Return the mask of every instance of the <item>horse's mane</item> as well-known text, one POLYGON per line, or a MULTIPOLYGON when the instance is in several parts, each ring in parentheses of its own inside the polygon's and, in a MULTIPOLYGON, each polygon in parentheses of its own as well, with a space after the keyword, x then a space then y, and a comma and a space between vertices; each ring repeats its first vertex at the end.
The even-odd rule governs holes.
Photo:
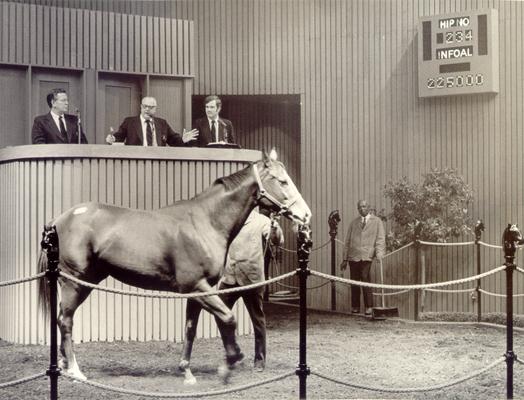
POLYGON ((223 184, 228 191, 237 188, 241 183, 245 181, 247 177, 251 174, 251 164, 250 166, 228 176, 222 177, 215 180, 213 186, 219 184, 223 184))

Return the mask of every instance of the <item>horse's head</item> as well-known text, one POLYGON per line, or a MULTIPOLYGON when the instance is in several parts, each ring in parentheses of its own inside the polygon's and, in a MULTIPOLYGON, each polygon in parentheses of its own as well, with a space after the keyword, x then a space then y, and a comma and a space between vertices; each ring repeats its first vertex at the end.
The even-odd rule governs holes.
POLYGON ((296 223, 305 225, 309 224, 311 216, 311 211, 287 173, 283 164, 277 160, 276 150, 272 150, 269 155, 265 153, 262 160, 252 165, 258 185, 258 205, 263 208, 279 213, 287 217, 296 223))
POLYGON ((505 253, 505 257, 514 257, 515 252, 518 245, 524 244, 524 239, 517 225, 515 224, 509 224, 506 228, 503 233, 502 239, 502 243, 503 249, 505 253))

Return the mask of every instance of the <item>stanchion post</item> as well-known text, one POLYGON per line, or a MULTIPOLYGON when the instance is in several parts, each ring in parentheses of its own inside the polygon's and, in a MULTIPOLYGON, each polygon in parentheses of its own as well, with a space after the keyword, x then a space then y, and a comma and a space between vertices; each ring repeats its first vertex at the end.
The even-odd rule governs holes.
MULTIPOLYGON (((421 225, 419 221, 417 221, 414 231, 415 255, 415 268, 414 266, 415 283, 419 284, 421 280, 420 275, 420 254, 421 248, 420 237, 420 233, 421 225)), ((415 289, 414 292, 413 317, 413 320, 418 321, 419 319, 419 309, 420 289, 415 289)))
MULTIPOLYGON (((328 222, 330 230, 329 232, 331 243, 331 275, 335 277, 337 273, 336 268, 336 240, 338 225, 341 219, 338 210, 333 210, 330 214, 328 218, 328 222)), ((331 283, 331 310, 336 312, 336 284, 333 280, 331 283)))
POLYGON ((49 369, 45 372, 50 378, 50 399, 54 400, 58 399, 58 378, 60 375, 60 370, 58 367, 57 321, 57 285, 59 273, 58 269, 59 257, 59 246, 58 237, 55 226, 49 227, 44 227, 43 238, 42 237, 41 247, 47 253, 48 267, 46 273, 50 294, 50 362, 49 369))
MULTIPOLYGON (((481 275, 481 255, 480 242, 482 233, 485 229, 484 223, 480 220, 478 220, 475 226, 475 235, 476 257, 477 271, 477 275, 481 275)), ((481 288, 481 279, 477 279, 476 291, 477 301, 477 321, 481 323, 482 317, 482 299, 480 290, 481 288)))
POLYGON ((297 242, 297 253, 299 266, 297 273, 299 276, 299 296, 300 314, 299 337, 299 364, 296 370, 299 380, 299 399, 306 399, 306 384, 307 376, 311 373, 307 365, 307 303, 306 305, 307 278, 310 272, 308 268, 309 256, 312 247, 311 232, 309 226, 299 226, 297 242))
POLYGON ((505 355, 507 366, 507 399, 513 399, 513 367, 516 356, 513 351, 513 271, 517 268, 514 262, 517 245, 524 243, 522 236, 516 224, 508 224, 508 225, 503 234, 503 246, 506 270, 506 309, 507 319, 506 323, 507 333, 507 346, 505 355))

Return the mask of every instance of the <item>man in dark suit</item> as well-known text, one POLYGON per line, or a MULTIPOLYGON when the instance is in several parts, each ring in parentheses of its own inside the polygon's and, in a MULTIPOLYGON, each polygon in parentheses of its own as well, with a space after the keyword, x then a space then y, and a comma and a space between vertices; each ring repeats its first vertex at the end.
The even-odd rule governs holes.
POLYGON ((154 116, 157 108, 157 103, 154 97, 147 96, 142 99, 141 106, 141 113, 137 116, 125 118, 117 131, 107 136, 106 141, 111 144, 115 142, 123 142, 127 145, 148 146, 184 146, 185 143, 197 137, 196 130, 185 132, 181 135, 171 129, 166 120, 154 116))
MULTIPOLYGON (((56 144, 67 143, 78 144, 78 117, 64 113, 68 112, 68 99, 66 90, 58 88, 53 90, 48 94, 46 99, 51 111, 47 114, 35 117, 32 129, 32 144, 56 144)), ((81 143, 87 144, 87 140, 83 131, 81 133, 81 143)))
POLYGON ((189 143, 192 146, 197 146, 201 147, 206 146, 210 143, 236 143, 233 125, 229 120, 219 117, 219 113, 221 109, 221 101, 219 97, 214 95, 206 97, 204 101, 205 105, 206 118, 201 118, 196 120, 193 126, 199 133, 197 139, 189 143))

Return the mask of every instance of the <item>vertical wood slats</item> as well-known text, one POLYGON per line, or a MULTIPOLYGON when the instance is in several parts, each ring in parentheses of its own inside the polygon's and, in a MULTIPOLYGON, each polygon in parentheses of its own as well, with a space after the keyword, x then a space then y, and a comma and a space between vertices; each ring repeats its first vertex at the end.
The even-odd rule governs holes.
POLYGON ((129 72, 153 73, 180 76, 190 76, 194 74, 190 50, 193 46, 193 21, 175 20, 165 18, 123 14, 111 12, 55 7, 43 5, 25 4, 2 1, 0 5, 1 37, 0 63, 44 65, 53 67, 80 68, 129 72), (173 58, 163 59, 167 48, 176 50, 173 58), (163 29, 168 25, 172 29, 163 29))
MULTIPOLYGON (((244 167, 244 163, 235 161, 180 161, 100 159, 93 159, 18 161, 0 164, 0 182, 3 188, 0 198, 1 225, 0 230, 0 259, 6 268, 0 268, 0 282, 36 275, 42 227, 47 222, 75 204, 86 201, 98 201, 132 208, 151 209, 170 204, 179 199, 192 197, 210 185, 217 177, 234 172, 244 167)), ((76 341, 151 340, 182 341, 184 336, 185 299, 147 299, 118 295, 94 290, 76 314, 73 335, 76 341)), ((48 339, 48 321, 44 321, 37 307, 38 281, 0 288, 0 339, 27 344, 46 343, 48 339)), ((234 310, 237 318, 239 334, 249 334, 252 330, 243 302, 238 302, 234 310)), ((199 337, 216 337, 218 333, 214 320, 209 314, 203 312, 199 328, 199 337)), ((140 292, 151 292, 125 285, 109 277, 102 284, 109 287, 140 292)))
MULTIPOLYGON (((378 210, 390 207, 382 194, 383 185, 404 176, 417 180, 432 167, 456 167, 475 190, 477 199, 471 210, 472 218, 482 218, 488 227, 483 240, 497 244, 505 222, 523 220, 524 206, 520 198, 523 183, 518 172, 523 170, 524 143, 521 133, 524 123, 524 88, 522 84, 522 23, 524 4, 518 1, 481 0, 473 2, 446 0, 438 2, 398 0, 354 1, 335 0, 331 1, 200 0, 155 2, 107 3, 108 10, 116 12, 193 20, 195 33, 195 94, 302 94, 302 120, 301 188, 314 213, 313 227, 319 244, 328 238, 327 216, 332 209, 340 209, 343 220, 338 230, 341 241, 352 217, 356 215, 355 204, 358 198, 366 196, 378 210), (418 99, 417 94, 417 69, 416 46, 418 17, 487 7, 499 9, 500 57, 500 92, 496 95, 463 96, 435 99, 418 99), (238 54, 239 39, 247 42, 238 54), (288 65, 289 76, 284 75, 288 65)), ((469 268, 460 264, 467 256, 469 250, 459 249, 451 259, 435 253, 427 258, 435 268, 441 268, 440 280, 446 280, 469 268)), ((309 305, 327 308, 330 303, 330 286, 319 290, 309 305)), ((329 249, 322 249, 312 255, 312 263, 328 273, 329 249)), ((0 51, 4 60, 9 54, 8 29, 3 25, 0 51)), ((500 310, 501 300, 485 296, 485 312, 500 310)), ((501 255, 489 250, 486 254, 486 268, 500 264, 501 255)), ((493 277, 493 291, 503 292, 503 279, 493 277)), ((84 1, 81 7, 97 9, 97 1, 84 1)), ((347 309, 350 299, 345 295, 338 303, 347 309)), ((2 21, 6 21, 8 6, 2 5, 2 21)), ((438 307, 444 306, 447 300, 443 300, 438 307)))

